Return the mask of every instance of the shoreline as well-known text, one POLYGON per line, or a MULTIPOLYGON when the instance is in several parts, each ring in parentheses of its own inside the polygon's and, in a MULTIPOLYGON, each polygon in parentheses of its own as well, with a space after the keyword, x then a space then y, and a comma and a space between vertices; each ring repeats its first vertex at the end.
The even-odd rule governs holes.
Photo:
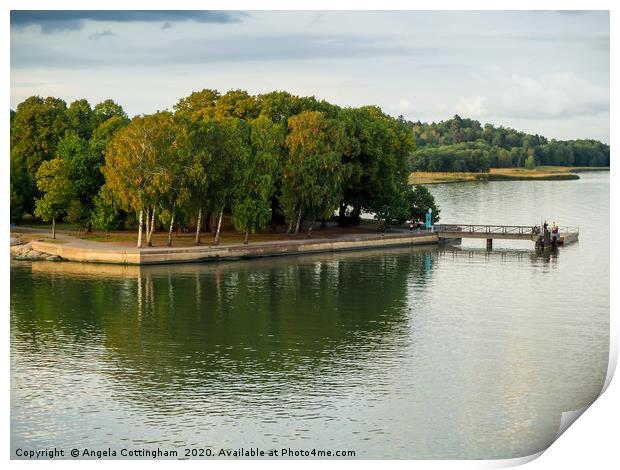
POLYGON ((412 172, 410 175, 410 184, 415 185, 448 184, 453 183, 473 182, 488 181, 551 181, 574 180, 581 179, 577 173, 610 171, 609 167, 539 167, 535 170, 527 170, 520 168, 493 168, 488 172, 484 173, 468 172, 412 172))
POLYGON ((338 238, 322 239, 310 239, 257 243, 248 245, 236 244, 213 246, 171 247, 126 248, 75 239, 64 240, 60 243, 34 240, 25 244, 11 246, 11 256, 16 259, 29 260, 48 260, 129 265, 149 265, 222 261, 315 253, 345 251, 423 245, 440 244, 438 234, 425 232, 409 233, 392 234, 352 235, 338 238))

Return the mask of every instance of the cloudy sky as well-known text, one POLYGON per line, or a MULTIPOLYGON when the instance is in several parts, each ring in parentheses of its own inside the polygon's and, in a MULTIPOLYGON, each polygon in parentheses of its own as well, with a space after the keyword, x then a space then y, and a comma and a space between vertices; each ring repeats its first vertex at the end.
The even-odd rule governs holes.
POLYGON ((11 108, 31 95, 56 96, 68 101, 86 97, 92 104, 111 97, 131 115, 169 108, 181 97, 206 87, 223 91, 240 88, 256 93, 283 89, 299 95, 312 95, 346 107, 377 103, 386 112, 413 120, 429 121, 450 118, 454 113, 560 139, 594 138, 609 142, 609 16, 607 12, 315 12, 62 11, 48 12, 24 11, 11 13, 11 108))

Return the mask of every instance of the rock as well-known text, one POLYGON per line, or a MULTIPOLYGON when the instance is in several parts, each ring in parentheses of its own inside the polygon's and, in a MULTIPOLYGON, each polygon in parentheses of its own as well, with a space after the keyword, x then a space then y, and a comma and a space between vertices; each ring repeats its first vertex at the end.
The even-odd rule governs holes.
POLYGON ((51 255, 47 253, 40 252, 36 250, 32 249, 31 243, 26 244, 12 245, 10 248, 12 258, 18 260, 32 260, 30 261, 38 260, 55 261, 59 261, 63 259, 55 255, 51 255))

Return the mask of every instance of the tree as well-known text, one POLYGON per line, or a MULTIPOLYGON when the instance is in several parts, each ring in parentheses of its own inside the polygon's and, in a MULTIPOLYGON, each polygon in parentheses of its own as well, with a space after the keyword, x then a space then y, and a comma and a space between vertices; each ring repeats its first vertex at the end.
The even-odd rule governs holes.
POLYGON ((51 160, 43 162, 39 168, 36 175, 36 181, 38 189, 43 195, 36 200, 35 215, 45 221, 52 220, 52 238, 56 239, 56 232, 55 227, 56 219, 62 216, 66 212, 68 204, 74 196, 74 190, 70 178, 68 167, 65 161, 59 157, 51 160))
POLYGON ((344 128, 337 120, 326 118, 323 113, 316 111, 306 111, 288 119, 289 133, 285 140, 289 152, 283 171, 283 183, 282 194, 283 206, 286 210, 291 221, 296 216, 296 224, 295 233, 298 233, 301 219, 304 214, 310 222, 307 235, 310 236, 313 222, 318 218, 330 217, 342 198, 342 185, 346 175, 341 159, 344 136, 344 128))
POLYGON ((373 205, 375 213, 375 219, 382 221, 383 230, 387 230, 389 225, 396 225, 401 224, 406 221, 410 214, 411 210, 408 196, 409 188, 405 186, 393 188, 392 191, 382 193, 378 195, 373 205))
POLYGON ((245 159, 245 155, 248 151, 248 125, 242 120, 237 118, 230 117, 215 120, 220 138, 212 145, 213 157, 209 179, 209 199, 218 216, 218 221, 214 241, 214 245, 219 243, 223 214, 226 207, 230 206, 235 197, 243 188, 236 187, 235 181, 239 176, 240 162, 245 159))
POLYGON ((530 155, 526 158, 525 163, 525 169, 530 170, 534 170, 536 166, 536 163, 533 155, 530 155))
POLYGON ((204 89, 200 91, 191 93, 188 97, 180 99, 174 106, 176 116, 180 118, 195 122, 211 118, 214 116, 215 105, 220 95, 217 90, 208 89, 204 89))
POLYGON ((66 220, 78 226, 78 231, 86 230, 89 225, 90 221, 90 211, 87 207, 83 205, 79 199, 74 199, 69 202, 66 216, 66 220))
POLYGON ((134 210, 138 217, 138 248, 142 248, 142 223, 146 225, 147 244, 152 244, 151 240, 155 225, 155 214, 162 201, 162 196, 170 187, 170 177, 167 167, 177 149, 177 126, 171 113, 159 112, 152 115, 138 116, 133 119, 130 124, 119 131, 109 142, 106 153, 106 165, 101 169, 106 179, 106 184, 116 204, 127 211, 134 210))
POLYGON ((44 98, 33 96, 19 104, 11 121, 10 141, 11 145, 11 180, 16 197, 21 201, 24 211, 31 213, 34 209, 34 201, 38 194, 35 176, 42 162, 54 158, 59 140, 69 126, 66 103, 62 100, 50 97, 44 98))
POLYGON ((249 122, 249 144, 241 155, 235 174, 235 192, 232 207, 232 219, 236 229, 245 234, 244 244, 248 243, 249 234, 266 226, 271 217, 271 204, 270 199, 275 191, 275 182, 278 175, 279 165, 278 154, 283 138, 282 127, 274 123, 265 116, 261 116, 249 122))
POLYGON ((411 220, 425 221, 426 214, 429 208, 432 209, 432 220, 433 224, 438 222, 440 218, 440 210, 435 201, 433 196, 426 186, 416 185, 415 187, 409 190, 408 197, 408 204, 411 212, 410 213, 411 220))
POLYGON ((116 116, 124 120, 128 120, 127 114, 125 112, 122 107, 111 99, 108 99, 94 106, 93 112, 95 116, 97 125, 101 125, 109 119, 116 116))
POLYGON ((73 102, 68 106, 67 114, 70 128, 75 131, 80 138, 87 140, 89 139, 94 129, 98 124, 96 115, 92 110, 90 105, 86 99, 81 99, 73 102))
POLYGON ((114 205, 111 197, 106 192, 105 188, 102 188, 101 192, 95 196, 93 203, 93 208, 90 215, 90 218, 94 227, 101 230, 104 230, 107 238, 109 231, 117 227, 118 225, 118 212, 114 205))
POLYGON ((92 207, 93 199, 98 192, 104 181, 100 168, 102 164, 102 156, 93 151, 86 140, 85 140, 74 130, 68 130, 59 142, 57 150, 57 157, 66 161, 67 166, 72 183, 75 190, 75 195, 87 214, 92 207))
POLYGON ((259 113, 259 106, 255 96, 249 95, 247 91, 241 90, 232 90, 223 95, 219 96, 215 104, 215 116, 219 118, 234 117, 246 120, 249 120, 257 117, 259 113))

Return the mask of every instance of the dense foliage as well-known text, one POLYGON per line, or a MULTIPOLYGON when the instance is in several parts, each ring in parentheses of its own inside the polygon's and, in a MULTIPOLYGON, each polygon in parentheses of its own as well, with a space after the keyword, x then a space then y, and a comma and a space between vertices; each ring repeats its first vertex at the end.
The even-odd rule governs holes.
POLYGON ((455 115, 452 119, 431 124, 418 122, 409 124, 415 137, 417 149, 411 156, 411 168, 415 171, 462 171, 483 172, 492 167, 524 167, 528 157, 532 157, 528 166, 545 165, 570 166, 610 166, 610 146, 594 140, 574 140, 566 141, 548 140, 542 136, 529 134, 500 126, 496 127, 490 124, 481 125, 479 121, 463 118, 455 115))
POLYGON ((405 121, 387 116, 378 107, 344 108, 310 97, 298 97, 285 92, 276 92, 253 96, 242 90, 233 90, 224 94, 208 89, 193 93, 176 104, 173 112, 165 111, 128 118, 120 106, 109 99, 92 107, 86 100, 78 100, 68 106, 60 99, 32 97, 21 103, 11 115, 11 212, 13 220, 18 221, 24 213, 35 214, 45 220, 66 219, 86 228, 92 225, 106 231, 119 227, 124 219, 138 223, 138 247, 142 244, 143 228, 149 245, 157 223, 167 223, 171 234, 175 223, 196 226, 196 242, 200 243, 201 231, 215 215, 215 240, 217 244, 224 211, 230 212, 235 228, 248 236, 271 222, 285 220, 296 233, 305 220, 309 234, 315 221, 329 219, 339 208, 341 223, 355 222, 362 211, 378 213, 388 223, 409 217, 412 212, 413 189, 408 184, 408 158, 415 149, 413 136, 405 121))

